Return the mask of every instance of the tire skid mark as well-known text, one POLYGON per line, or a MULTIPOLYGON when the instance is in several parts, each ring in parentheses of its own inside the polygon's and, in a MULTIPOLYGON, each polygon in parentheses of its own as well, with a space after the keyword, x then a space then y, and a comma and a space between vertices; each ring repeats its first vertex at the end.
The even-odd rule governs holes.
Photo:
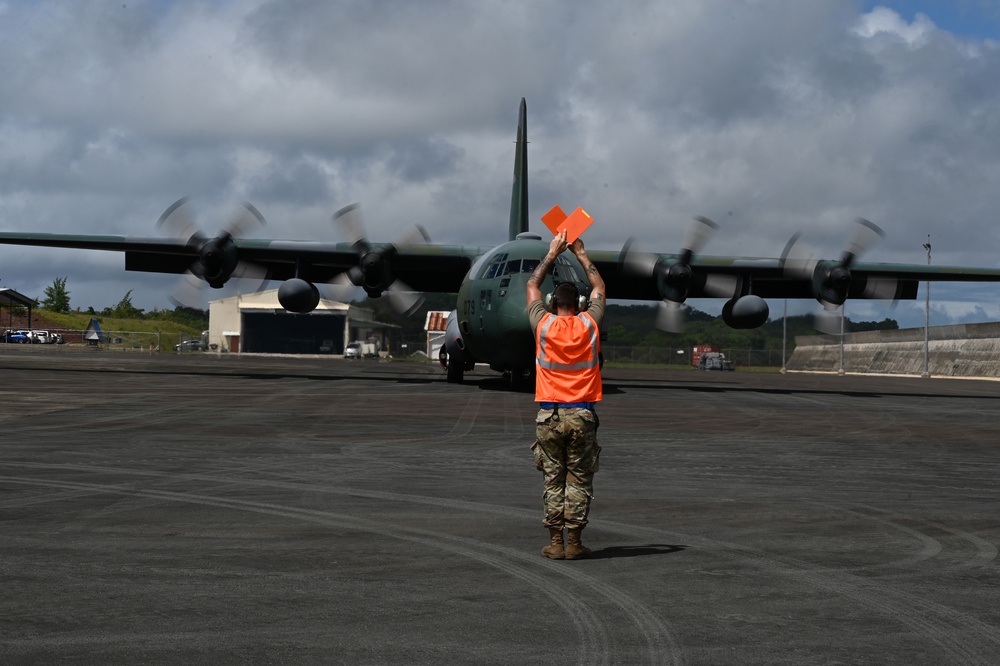
POLYGON ((11 499, 0 503, 0 510, 10 510, 71 499, 92 495, 93 493, 89 491, 68 491, 48 493, 41 495, 33 495, 29 497, 11 499))
POLYGON ((777 556, 755 548, 725 541, 656 529, 638 528, 627 524, 599 520, 590 522, 593 526, 645 539, 658 535, 665 539, 679 540, 692 546, 711 550, 723 556, 740 559, 774 575, 796 578, 812 586, 846 598, 871 611, 888 616, 924 637, 949 654, 946 664, 978 664, 993 665, 1000 645, 1000 630, 974 617, 939 603, 926 600, 880 583, 877 579, 866 579, 846 572, 829 570, 817 570, 807 563, 793 558, 777 556))
POLYGON ((129 488, 113 485, 39 479, 20 479, 12 477, 0 477, 3 481, 17 484, 91 492, 120 494, 164 501, 185 503, 246 511, 311 522, 380 535, 462 555, 497 569, 522 580, 546 595, 569 616, 577 631, 579 644, 577 662, 589 664, 611 664, 607 627, 590 608, 587 601, 552 580, 551 576, 531 571, 523 565, 513 562, 518 559, 530 564, 546 565, 550 572, 565 574, 565 570, 546 561, 538 562, 533 557, 529 563, 526 554, 511 549, 442 533, 393 525, 374 527, 368 521, 332 512, 286 506, 279 504, 170 491, 129 488), (502 557, 482 550, 503 553, 502 557))
MULTIPOLYGON (((966 569, 983 567, 995 560, 998 554, 998 547, 991 542, 973 533, 943 524, 931 521, 923 521, 923 524, 953 535, 973 545, 976 549, 976 553, 965 562, 949 567, 949 569, 966 569)), ((857 505, 866 510, 874 512, 896 516, 901 514, 866 505, 857 505)))
MULTIPOLYGON (((605 520, 592 520, 591 525, 596 528, 642 540, 648 540, 655 536, 711 551, 730 558, 737 558, 774 575, 796 578, 814 587, 843 597, 871 611, 885 615, 911 629, 950 654, 950 663, 962 664, 995 663, 992 657, 1000 648, 1000 630, 970 615, 898 590, 880 582, 838 570, 818 570, 810 563, 792 558, 780 556, 750 546, 694 535, 605 520)), ((504 516, 533 519, 537 512, 528 510, 474 502, 379 491, 326 487, 317 491, 326 493, 423 504, 473 512, 485 512, 504 516)), ((217 483, 236 481, 228 477, 195 473, 185 474, 73 464, 11 463, 11 466, 47 469, 65 469, 163 477, 173 477, 217 483)), ((244 479, 244 483, 302 491, 303 483, 244 479)))
MULTIPOLYGON (((443 434, 432 433, 421 437, 405 437, 389 440, 371 440, 343 447, 342 454, 352 458, 369 458, 370 454, 362 452, 370 451, 373 446, 388 444, 394 446, 432 441, 448 442, 458 440, 466 436, 472 431, 485 398, 482 394, 470 395, 451 430, 443 434)), ((399 467, 404 468, 405 464, 399 467)))
POLYGON ((468 435, 471 431, 484 401, 485 397, 481 392, 474 395, 470 395, 463 408, 454 426, 450 432, 444 436, 449 439, 457 439, 468 435))
MULTIPOLYGON (((549 560, 511 548, 436 532, 422 532, 408 527, 372 528, 367 521, 345 516, 342 520, 351 521, 359 531, 371 532, 398 539, 401 533, 429 534, 428 544, 440 548, 443 541, 476 545, 505 555, 504 563, 511 558, 539 567, 545 567, 553 574, 572 579, 580 584, 579 589, 588 589, 599 593, 625 613, 635 623, 648 648, 649 664, 684 663, 682 652, 674 633, 657 613, 627 593, 594 577, 549 560)), ((187 473, 179 474, 156 471, 69 464, 22 463, 17 466, 47 469, 63 469, 137 475, 158 478, 218 483, 235 483, 294 491, 311 490, 316 492, 441 507, 481 513, 485 512, 518 519, 537 518, 537 511, 474 502, 388 492, 313 486, 299 482, 233 478, 212 474, 187 473)), ((117 492, 149 495, 164 494, 166 499, 205 498, 205 502, 224 507, 240 503, 253 506, 266 504, 251 501, 195 495, 180 492, 134 489, 98 484, 81 484, 77 482, 46 481, 46 483, 93 487, 96 492, 117 492)), ((288 512, 296 512, 312 515, 340 515, 318 510, 267 504, 288 512)), ((586 601, 580 600, 571 604, 571 616, 586 606, 586 601)), ((31 484, 35 481, 0 476, 0 480, 31 484)), ((607 633, 602 623, 598 633, 607 633)))
POLYGON ((515 437, 524 437, 529 436, 534 424, 529 428, 525 421, 525 415, 529 413, 533 414, 535 406, 534 402, 531 403, 531 407, 527 408, 522 404, 524 401, 523 397, 519 394, 504 393, 504 410, 505 424, 504 435, 515 437))
POLYGON ((943 549, 941 542, 927 534, 889 519, 876 517, 863 512, 825 503, 811 502, 809 503, 833 511, 838 511, 889 527, 909 535, 922 544, 920 551, 905 558, 877 564, 862 566, 850 566, 842 568, 829 568, 821 570, 851 571, 868 571, 892 568, 901 568, 913 565, 932 558, 940 554, 943 549))

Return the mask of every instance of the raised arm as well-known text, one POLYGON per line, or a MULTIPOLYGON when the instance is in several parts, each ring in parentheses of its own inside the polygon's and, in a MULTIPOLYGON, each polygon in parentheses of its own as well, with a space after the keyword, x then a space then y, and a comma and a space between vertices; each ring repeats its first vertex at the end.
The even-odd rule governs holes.
POLYGON ((606 303, 605 288, 605 284, 596 267, 590 259, 585 250, 582 238, 577 238, 569 247, 582 265, 592 288, 590 296, 590 301, 599 300, 602 305, 606 303))
POLYGON ((554 237, 550 244, 550 247, 546 255, 540 262, 528 279, 526 291, 528 304, 533 302, 542 298, 541 285, 558 255, 565 251, 568 246, 566 235, 566 231, 564 230, 554 237))

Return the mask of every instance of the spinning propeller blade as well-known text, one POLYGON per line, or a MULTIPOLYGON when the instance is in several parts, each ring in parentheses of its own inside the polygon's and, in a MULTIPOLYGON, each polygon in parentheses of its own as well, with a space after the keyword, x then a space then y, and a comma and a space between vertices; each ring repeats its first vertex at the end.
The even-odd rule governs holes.
POLYGON ((396 278, 392 270, 392 259, 401 249, 426 244, 430 241, 425 228, 415 225, 407 230, 393 243, 386 247, 376 248, 368 241, 359 205, 354 203, 339 210, 331 217, 344 236, 350 239, 358 254, 358 265, 340 274, 324 287, 324 292, 341 296, 341 301, 350 297, 355 287, 362 287, 370 297, 379 297, 384 293, 388 294, 393 310, 405 316, 412 314, 423 302, 423 297, 402 281, 396 278))
MULTIPOLYGON (((683 246, 675 262, 667 266, 658 255, 641 251, 633 248, 633 238, 627 241, 620 254, 624 273, 643 278, 655 277, 663 300, 659 306, 656 325, 659 329, 669 332, 683 332, 685 325, 686 311, 683 305, 691 289, 693 277, 691 263, 696 254, 701 250, 718 228, 716 223, 704 216, 696 216, 687 228, 683 246)), ((728 295, 735 291, 736 279, 730 276, 708 275, 704 286, 706 293, 728 295)))
POLYGON ((266 222, 263 216, 252 204, 245 202, 232 218, 215 237, 208 237, 195 220, 187 197, 183 197, 167 208, 157 221, 157 227, 185 242, 197 255, 170 296, 171 301, 180 306, 195 308, 203 307, 203 288, 206 282, 217 289, 233 278, 259 280, 256 289, 261 289, 266 282, 267 272, 262 266, 239 260, 235 238, 244 236, 249 229, 265 226, 266 222))

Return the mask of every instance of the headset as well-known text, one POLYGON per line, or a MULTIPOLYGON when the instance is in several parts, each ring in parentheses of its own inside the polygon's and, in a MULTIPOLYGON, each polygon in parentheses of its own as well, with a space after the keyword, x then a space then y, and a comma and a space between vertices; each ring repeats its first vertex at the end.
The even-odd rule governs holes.
MULTIPOLYGON (((568 283, 573 285, 576 289, 578 294, 576 308, 580 312, 585 312, 589 307, 589 299, 581 293, 574 283, 568 283)), ((550 292, 544 295, 543 303, 547 311, 555 313, 557 310, 554 300, 554 294, 550 292)))

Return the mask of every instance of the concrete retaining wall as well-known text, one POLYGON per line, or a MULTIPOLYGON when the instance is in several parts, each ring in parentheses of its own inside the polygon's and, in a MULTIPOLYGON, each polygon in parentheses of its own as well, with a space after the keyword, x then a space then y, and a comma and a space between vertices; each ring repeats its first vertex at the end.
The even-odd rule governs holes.
MULTIPOLYGON (((1000 323, 988 323, 933 327, 928 330, 929 371, 932 376, 976 377, 1000 377, 1000 323)), ((846 372, 920 375, 925 371, 924 328, 913 328, 890 331, 873 331, 845 334, 843 348, 843 367, 846 372)), ((840 368, 841 348, 839 336, 818 335, 796 337, 796 348, 786 366, 790 370, 837 372, 840 368)))

